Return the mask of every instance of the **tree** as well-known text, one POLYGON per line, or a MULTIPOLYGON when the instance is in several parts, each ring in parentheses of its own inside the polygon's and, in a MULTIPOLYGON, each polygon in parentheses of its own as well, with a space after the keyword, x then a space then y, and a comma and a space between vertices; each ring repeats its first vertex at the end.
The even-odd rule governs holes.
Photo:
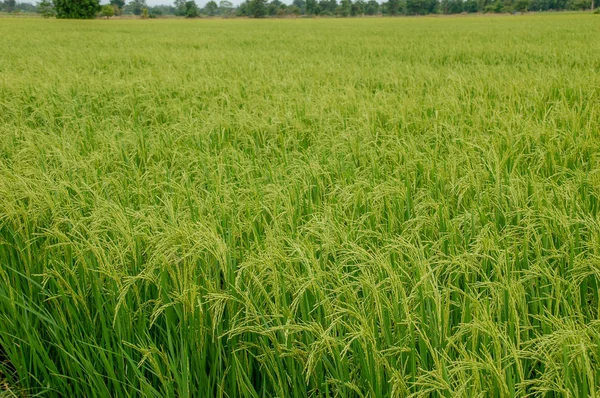
POLYGON ((205 13, 209 16, 213 16, 217 14, 218 10, 218 6, 216 2, 212 0, 206 4, 206 5, 204 9, 205 13))
POLYGON ((305 4, 306 10, 306 14, 311 15, 316 15, 318 14, 317 11, 318 4, 317 4, 316 0, 306 0, 306 6, 305 4))
POLYGON ((107 19, 115 15, 114 9, 112 5, 108 4, 109 5, 104 5, 101 9, 101 15, 107 19))
POLYGON ((181 16, 185 16, 186 14, 186 5, 185 0, 175 0, 174 3, 176 10, 176 15, 181 16))
POLYGON ((55 13, 54 8, 51 2, 47 0, 42 0, 37 6, 37 11, 41 16, 45 18, 49 18, 55 16, 55 13))
POLYGON ((285 8, 285 13, 289 15, 292 15, 297 16, 301 15, 301 11, 300 8, 293 4, 285 8))
POLYGON ((379 3, 375 0, 369 0, 365 7, 365 14, 368 15, 376 15, 379 11, 379 3))
POLYGON ((186 11, 185 16, 187 18, 195 18, 199 16, 199 10, 197 4, 192 0, 185 2, 186 11))
POLYGON ((278 15, 280 10, 283 3, 281 1, 277 0, 273 0, 272 2, 268 4, 267 9, 267 14, 270 16, 274 16, 278 15))
POLYGON ((6 12, 10 13, 14 12, 14 11, 16 7, 16 0, 6 0, 4 3, 4 8, 6 12))
POLYGON ((323 14, 328 15, 333 15, 336 11, 338 5, 336 0, 320 0, 319 4, 320 14, 323 15, 323 14))
POLYGON ((337 13, 344 17, 348 17, 350 15, 351 11, 351 5, 352 5, 350 0, 341 0, 340 6, 338 8, 337 13))
POLYGON ((267 13, 266 0, 250 0, 248 3, 248 16, 250 16, 254 18, 261 18, 265 17, 267 13))
POLYGON ((109 4, 113 6, 115 13, 115 15, 121 15, 122 13, 122 11, 125 5, 125 0, 110 0, 109 4))
POLYGON ((516 11, 523 12, 527 12, 529 8, 530 5, 528 0, 518 0, 515 2, 514 9, 516 11))
POLYGON ((149 11, 149 17, 152 19, 158 18, 158 17, 163 15, 164 14, 162 9, 159 7, 152 7, 149 11))
POLYGON ((362 0, 356 0, 355 2, 351 4, 351 16, 359 16, 364 14, 364 1, 362 0))
POLYGON ((306 0, 293 0, 292 5, 295 5, 300 10, 301 14, 304 14, 306 11, 306 0))
POLYGON ((99 0, 54 0, 54 4, 57 18, 70 19, 92 19, 100 9, 99 0))
POLYGON ((389 0, 387 4, 387 13, 390 15, 394 16, 398 15, 400 7, 400 3, 399 0, 389 0))
POLYGON ((144 7, 145 8, 147 8, 146 0, 134 0, 128 5, 131 10, 133 14, 138 16, 142 15, 144 7))
POLYGON ((122 9, 125 5, 125 0, 110 0, 109 3, 109 4, 117 7, 120 9, 122 9))
POLYGON ((465 0, 463 4, 462 5, 463 11, 469 13, 474 13, 478 12, 478 6, 476 1, 474 0, 465 0))
POLYGON ((219 13, 223 15, 230 15, 233 9, 233 3, 227 0, 221 0, 219 4, 219 13))
POLYGON ((244 1, 244 2, 240 4, 236 11, 236 15, 239 16, 249 16, 249 8, 248 1, 244 1))

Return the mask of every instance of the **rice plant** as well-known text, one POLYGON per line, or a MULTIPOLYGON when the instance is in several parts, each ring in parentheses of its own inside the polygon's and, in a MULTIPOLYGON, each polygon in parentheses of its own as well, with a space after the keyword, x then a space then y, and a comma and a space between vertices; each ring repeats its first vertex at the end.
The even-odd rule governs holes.
POLYGON ((0 389, 7 396, 84 397, 600 397, 600 39, 600 23, 591 13, 463 18, 159 21, 75 21, 8 19, 0 21, 0 335, 0 389))

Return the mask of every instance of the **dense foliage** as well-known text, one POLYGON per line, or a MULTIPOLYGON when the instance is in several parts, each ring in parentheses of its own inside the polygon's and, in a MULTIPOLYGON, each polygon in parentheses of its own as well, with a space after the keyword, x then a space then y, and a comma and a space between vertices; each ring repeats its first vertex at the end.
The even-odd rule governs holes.
POLYGON ((100 11, 100 7, 99 0, 52 0, 57 18, 72 19, 90 19, 95 17, 97 12, 100 11))
MULTIPOLYGON (((589 10, 593 5, 591 0, 389 0, 380 4, 375 0, 341 0, 339 4, 336 0, 295 0, 290 6, 278 0, 273 0, 269 3, 265 0, 247 0, 235 8, 231 2, 224 0, 218 4, 211 0, 206 3, 203 8, 197 5, 190 13, 185 0, 175 0, 173 5, 148 6, 145 0, 133 0, 126 4, 124 0, 109 0, 116 15, 126 14, 141 16, 144 9, 148 9, 150 17, 169 16, 219 16, 224 17, 237 16, 261 18, 267 16, 273 17, 294 16, 352 17, 380 15, 390 16, 403 15, 450 14, 469 13, 507 13, 535 11, 589 10)), ((37 12, 47 17, 54 14, 49 13, 46 0, 36 6, 30 3, 17 3, 13 0, 6 0, 4 3, 0 2, 0 11, 9 12, 19 11, 30 12, 37 12)), ((72 0, 57 0, 68 3, 72 0)))
POLYGON ((203 23, 119 21, 59 24, 43 20, 4 19, 0 25, 0 35, 7 44, 0 53, 0 388, 9 396, 84 397, 369 397, 592 396, 600 392, 600 221, 600 49, 598 16, 589 14, 550 14, 518 17, 270 20, 265 22, 212 20, 203 23))

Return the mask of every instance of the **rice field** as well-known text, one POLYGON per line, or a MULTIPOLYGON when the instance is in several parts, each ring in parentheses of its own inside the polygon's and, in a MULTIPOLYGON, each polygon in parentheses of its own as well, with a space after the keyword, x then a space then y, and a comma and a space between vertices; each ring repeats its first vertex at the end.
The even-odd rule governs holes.
POLYGON ((255 20, 63 21, 19 18, 0 21, 0 397, 600 397, 600 16, 582 13, 463 17, 255 20))

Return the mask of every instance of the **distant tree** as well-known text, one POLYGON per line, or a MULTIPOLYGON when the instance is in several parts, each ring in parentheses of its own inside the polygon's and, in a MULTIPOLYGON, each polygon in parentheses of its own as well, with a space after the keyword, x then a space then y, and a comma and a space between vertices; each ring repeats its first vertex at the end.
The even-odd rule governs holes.
POLYGON ((126 4, 125 0, 110 0, 109 3, 109 4, 117 7, 120 9, 122 9, 125 5, 126 4))
POLYGON ((469 13, 474 13, 478 12, 478 5, 476 1, 474 0, 465 0, 463 4, 462 5, 462 11, 469 13))
MULTIPOLYGON (((436 12, 437 4, 438 6, 437 0, 406 0, 406 13, 409 15, 424 15, 434 13, 436 12)), ((476 8, 476 4, 474 0, 466 0, 465 3, 470 1, 474 2, 476 8)))
POLYGON ((164 13, 161 7, 157 6, 149 9, 149 18, 154 19, 159 17, 163 15, 164 13))
POLYGON ((379 3, 375 0, 369 0, 365 7, 365 14, 368 15, 374 15, 378 14, 379 10, 379 3))
POLYGON ((249 13, 248 0, 247 0, 245 1, 239 5, 236 11, 236 15, 239 16, 249 16, 248 11, 249 13))
POLYGON ((399 14, 400 7, 400 3, 399 0, 389 0, 387 3, 387 14, 393 16, 395 16, 399 14))
POLYGON ((248 16, 250 16, 254 18, 262 18, 266 16, 267 14, 267 5, 266 0, 250 0, 248 3, 248 16))
POLYGON ((444 14, 458 14, 462 12, 463 10, 463 1, 461 0, 442 0, 441 5, 441 9, 444 14))
POLYGON ((195 18, 199 16, 199 9, 195 1, 191 0, 185 3, 186 10, 185 17, 188 18, 195 18))
POLYGON ((146 7, 142 9, 141 19, 147 19, 149 18, 149 14, 148 7, 147 9, 146 7))
MULTIPOLYGON (((589 0, 571 0, 570 2, 569 0, 568 8, 572 10, 583 10, 590 9, 591 7, 591 1, 589 0)), ((517 0, 517 5, 518 3, 519 0, 517 0)))
POLYGON ((351 16, 359 16, 364 14, 364 11, 365 5, 363 0, 356 0, 355 2, 351 4, 351 16))
POLYGON ((102 6, 101 11, 101 15, 107 19, 108 19, 113 16, 115 14, 113 6, 109 4, 102 6))
POLYGON ((68 19, 91 19, 95 17, 97 12, 100 10, 99 0, 53 0, 57 18, 68 19))
POLYGON ((279 0, 273 0, 272 2, 268 4, 267 9, 267 15, 271 16, 275 16, 284 14, 286 10, 282 9, 282 6, 286 6, 279 0))
POLYGON ((185 16, 186 14, 186 4, 185 0, 175 0, 174 2, 175 8, 176 10, 175 15, 181 16, 185 16))
POLYGON ((306 0, 305 7, 307 16, 308 15, 316 15, 318 14, 317 10, 318 4, 316 0, 306 0))
POLYGON ((341 0, 341 2, 337 10, 336 9, 336 13, 340 15, 340 16, 347 17, 350 15, 351 11, 351 7, 352 5, 351 0, 341 0))
POLYGON ((23 12, 32 13, 36 13, 37 11, 37 6, 31 3, 25 2, 18 2, 16 4, 13 12, 16 13, 23 12))
POLYGON ((133 0, 128 6, 131 11, 134 15, 141 16, 143 12, 143 9, 147 8, 146 0, 133 0))
POLYGON ((218 6, 216 2, 212 0, 208 2, 204 8, 204 12, 209 16, 213 16, 217 15, 218 11, 218 6))
POLYGON ((338 5, 336 0, 320 0, 319 3, 320 15, 331 15, 335 14, 338 5))
POLYGON ((302 12, 300 8, 293 4, 285 8, 285 13, 288 15, 297 16, 301 15, 301 11, 302 12))
POLYGON ((517 0, 514 5, 514 10, 516 11, 523 12, 527 12, 529 8, 530 4, 529 0, 517 0))
POLYGON ((227 0, 221 0, 219 4, 219 13, 222 15, 230 15, 233 9, 233 3, 227 0))
POLYGON ((16 5, 16 0, 6 0, 4 3, 4 7, 3 7, 6 12, 11 13, 15 11, 16 5))
POLYGON ((301 14, 304 14, 306 11, 306 0, 293 0, 292 5, 294 5, 299 9, 301 14))
POLYGON ((113 6, 115 13, 115 15, 121 15, 122 13, 122 11, 125 6, 125 0, 110 0, 109 4, 113 6))
POLYGON ((53 5, 49 0, 42 0, 37 6, 37 11, 42 17, 46 18, 50 18, 55 16, 55 13, 53 5))

